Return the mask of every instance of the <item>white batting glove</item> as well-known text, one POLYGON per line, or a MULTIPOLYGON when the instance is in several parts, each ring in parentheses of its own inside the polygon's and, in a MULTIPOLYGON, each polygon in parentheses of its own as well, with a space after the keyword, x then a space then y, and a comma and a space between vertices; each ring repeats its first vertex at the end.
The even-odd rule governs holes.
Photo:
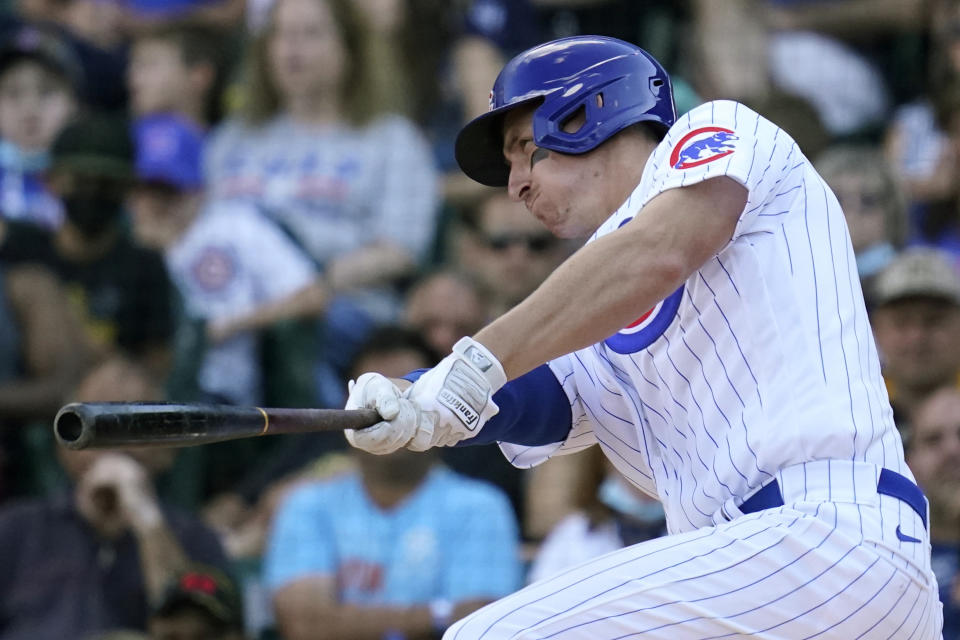
POLYGON ((421 376, 403 395, 418 406, 423 415, 434 418, 429 434, 425 428, 407 445, 408 449, 420 451, 437 446, 451 446, 462 440, 475 436, 486 422, 498 413, 499 408, 491 398, 508 380, 502 366, 495 356, 483 345, 469 337, 464 337, 455 344, 451 353, 435 367, 421 376))
POLYGON ((433 433, 433 417, 424 414, 414 402, 402 396, 401 391, 392 381, 380 374, 367 372, 348 384, 349 394, 345 409, 371 408, 376 410, 384 420, 368 428, 356 430, 348 429, 344 431, 347 440, 352 446, 377 455, 389 454, 414 442, 418 444, 429 443, 433 433))

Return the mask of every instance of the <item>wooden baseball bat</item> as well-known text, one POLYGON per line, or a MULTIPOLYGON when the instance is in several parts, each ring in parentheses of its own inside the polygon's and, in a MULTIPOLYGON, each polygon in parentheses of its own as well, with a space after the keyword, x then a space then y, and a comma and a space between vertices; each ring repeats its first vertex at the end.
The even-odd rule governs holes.
POLYGON ((54 421, 54 432, 59 443, 70 449, 133 447, 180 446, 196 445, 273 434, 285 434, 356 429, 372 426, 381 420, 375 410, 306 409, 243 407, 227 405, 164 403, 70 403, 59 410, 54 421))

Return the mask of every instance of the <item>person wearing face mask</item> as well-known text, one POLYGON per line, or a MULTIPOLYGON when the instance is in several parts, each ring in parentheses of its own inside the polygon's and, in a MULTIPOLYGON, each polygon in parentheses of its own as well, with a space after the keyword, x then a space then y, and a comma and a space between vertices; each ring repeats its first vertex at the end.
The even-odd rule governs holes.
POLYGON ((0 148, 0 218, 22 220, 50 228, 58 226, 63 218, 61 204, 43 185, 42 174, 49 164, 49 149, 57 133, 74 115, 78 107, 78 92, 82 84, 82 74, 67 44, 52 33, 33 27, 24 27, 0 35, 0 148))
POLYGON ((607 463, 598 448, 592 448, 581 456, 574 491, 578 509, 559 521, 549 532, 537 551, 527 576, 528 582, 534 582, 557 574, 567 568, 614 550, 664 535, 666 531, 665 514, 662 503, 644 494, 633 486, 607 463))
POLYGON ((165 376, 169 365, 173 324, 171 283, 161 256, 157 252, 138 246, 129 235, 124 204, 132 181, 133 149, 127 122, 95 113, 76 119, 62 130, 52 144, 49 168, 45 175, 46 186, 62 201, 65 220, 53 233, 11 220, 0 248, 0 263, 40 263, 51 269, 65 285, 67 295, 83 321, 87 336, 101 356, 120 353, 139 362, 160 379, 165 376))

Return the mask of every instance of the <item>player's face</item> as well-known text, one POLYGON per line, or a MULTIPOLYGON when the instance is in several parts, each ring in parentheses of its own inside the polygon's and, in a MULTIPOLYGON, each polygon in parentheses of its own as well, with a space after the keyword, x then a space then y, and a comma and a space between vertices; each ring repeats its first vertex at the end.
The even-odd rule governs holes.
POLYGON ((74 113, 76 106, 72 93, 66 83, 37 62, 25 60, 14 64, 4 72, 0 80, 0 136, 27 150, 46 150, 56 135, 74 113))
POLYGON ((512 110, 504 120, 504 156, 510 168, 508 191, 511 197, 524 203, 529 211, 554 234, 563 238, 583 238, 589 236, 616 209, 605 202, 605 177, 611 174, 612 167, 606 166, 606 156, 600 148, 582 155, 571 155, 554 152, 536 146, 533 140, 532 114, 534 107, 512 110))
POLYGON ((331 11, 326 2, 319 0, 282 0, 276 8, 269 46, 270 65, 273 77, 283 101, 315 95, 323 91, 339 89, 341 76, 346 63, 345 58, 346 52, 331 11))
POLYGON ((951 389, 937 392, 919 407, 913 420, 908 457, 908 463, 918 482, 927 494, 935 511, 951 511, 954 518, 960 518, 960 393, 951 389))

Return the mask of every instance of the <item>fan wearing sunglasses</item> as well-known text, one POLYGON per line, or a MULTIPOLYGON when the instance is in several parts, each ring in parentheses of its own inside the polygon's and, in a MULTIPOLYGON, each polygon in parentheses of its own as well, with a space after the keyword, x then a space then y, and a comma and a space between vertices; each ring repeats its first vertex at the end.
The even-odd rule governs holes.
POLYGON ((492 317, 497 317, 530 294, 560 263, 569 253, 569 248, 552 234, 537 220, 528 214, 523 204, 512 201, 506 193, 497 191, 489 194, 464 216, 469 232, 462 254, 462 266, 477 279, 482 289, 492 317))

